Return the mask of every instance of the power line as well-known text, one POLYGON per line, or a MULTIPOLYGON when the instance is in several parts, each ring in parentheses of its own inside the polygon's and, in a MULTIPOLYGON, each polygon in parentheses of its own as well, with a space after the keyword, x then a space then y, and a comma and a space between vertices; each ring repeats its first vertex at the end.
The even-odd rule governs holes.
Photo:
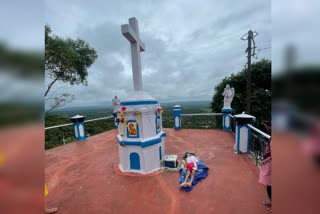
POLYGON ((271 49, 271 47, 266 47, 264 48, 260 48, 256 50, 262 50, 271 49))
POLYGON ((264 47, 266 48, 261 48, 257 49, 256 57, 255 55, 254 58, 257 59, 258 59, 259 54, 261 50, 264 50, 271 49, 271 47, 264 47))

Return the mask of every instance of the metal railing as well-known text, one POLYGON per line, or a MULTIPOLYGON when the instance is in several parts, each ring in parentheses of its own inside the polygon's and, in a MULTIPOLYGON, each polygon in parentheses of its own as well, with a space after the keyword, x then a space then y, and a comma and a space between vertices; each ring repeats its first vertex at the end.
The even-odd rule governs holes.
MULTIPOLYGON (((73 123, 66 123, 68 124, 63 124, 49 127, 45 127, 45 131, 46 130, 57 128, 68 126, 73 125, 73 123)), ((113 116, 108 116, 110 117, 103 117, 94 119, 86 120, 83 122, 86 123, 96 121, 101 120, 113 118, 113 116)))
POLYGON ((221 116, 224 114, 220 113, 191 113, 189 114, 181 114, 181 118, 182 128, 201 129, 221 129, 222 127, 222 118, 216 116, 221 116), (210 117, 205 117, 205 116, 209 116, 210 117))
POLYGON ((263 156, 265 153, 266 148, 269 144, 271 140, 271 136, 260 130, 250 124, 248 124, 247 127, 250 128, 250 136, 249 134, 250 142, 249 148, 250 152, 250 157, 254 160, 256 165, 261 165, 261 163, 263 156))
MULTIPOLYGON (((65 123, 67 124, 63 124, 47 127, 45 127, 45 149, 49 149, 52 148, 68 143, 75 141, 73 123, 65 123)), ((107 120, 113 118, 113 116, 107 116, 109 117, 104 117, 86 120, 84 121, 85 125, 85 133, 87 137, 101 133, 114 128, 113 120, 107 120)))

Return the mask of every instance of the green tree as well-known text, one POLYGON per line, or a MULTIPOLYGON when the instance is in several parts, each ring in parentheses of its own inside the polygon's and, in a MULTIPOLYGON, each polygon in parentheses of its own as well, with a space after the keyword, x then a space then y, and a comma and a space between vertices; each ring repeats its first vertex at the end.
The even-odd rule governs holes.
MULTIPOLYGON (((259 124, 264 120, 271 120, 271 61, 269 60, 263 59, 253 64, 252 65, 252 71, 251 106, 251 114, 257 118, 257 124, 259 124)), ((235 114, 245 111, 246 107, 246 95, 247 73, 247 69, 243 69, 239 72, 226 77, 216 86, 210 107, 213 112, 221 112, 221 108, 223 107, 223 98, 222 94, 225 87, 228 84, 235 89, 235 95, 233 99, 232 106, 235 114)))
MULTIPOLYGON (((45 28, 45 70, 46 78, 50 79, 51 82, 48 85, 44 95, 46 98, 50 90, 54 84, 58 81, 71 84, 71 85, 78 84, 87 85, 88 68, 92 65, 97 58, 98 57, 96 52, 88 43, 81 39, 74 40, 70 38, 65 39, 52 34, 50 27, 46 25, 45 28)), ((69 102, 75 98, 71 95, 64 93, 59 97, 53 97, 54 103, 52 107, 56 108, 61 106, 69 102)))
POLYGON ((279 100, 284 100, 289 102, 295 105, 299 109, 303 109, 304 113, 318 113, 320 108, 320 102, 317 101, 320 93, 320 89, 319 85, 320 81, 320 67, 313 65, 304 65, 304 66, 291 69, 284 72, 280 72, 276 75, 273 75, 272 82, 272 96, 274 101, 279 100))

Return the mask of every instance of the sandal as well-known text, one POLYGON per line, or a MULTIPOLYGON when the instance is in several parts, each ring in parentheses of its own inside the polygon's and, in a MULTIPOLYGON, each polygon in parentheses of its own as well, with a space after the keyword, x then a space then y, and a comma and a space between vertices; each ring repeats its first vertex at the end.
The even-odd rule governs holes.
POLYGON ((45 213, 48 214, 55 213, 59 210, 56 208, 45 208, 45 213))
POLYGON ((262 202, 262 203, 264 206, 271 207, 271 201, 267 200, 263 201, 262 202))

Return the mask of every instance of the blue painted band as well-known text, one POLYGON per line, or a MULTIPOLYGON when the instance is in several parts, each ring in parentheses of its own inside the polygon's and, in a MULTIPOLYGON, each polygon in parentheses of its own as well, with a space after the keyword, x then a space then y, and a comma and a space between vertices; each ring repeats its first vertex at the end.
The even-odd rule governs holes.
POLYGON ((245 153, 249 153, 251 140, 250 135, 251 137, 251 129, 247 128, 248 130, 247 143, 247 152, 245 153))
POLYGON ((158 138, 143 142, 139 141, 119 141, 118 137, 117 140, 118 138, 118 143, 122 146, 128 145, 133 146, 139 146, 143 148, 154 145, 155 144, 157 144, 161 142, 161 138, 158 138))
POLYGON ((161 132, 163 133, 159 136, 162 137, 166 137, 167 135, 165 132, 161 132))
POLYGON ((138 141, 120 141, 118 137, 117 135, 117 138, 119 145, 123 146, 127 145, 136 146, 141 146, 143 148, 157 144, 161 142, 161 138, 167 136, 165 132, 162 132, 160 136, 158 137, 160 138, 156 138, 148 141, 142 141, 144 142, 138 141))
POLYGON ((233 112, 233 109, 222 108, 221 112, 224 113, 229 113, 233 112))
POLYGON ((120 105, 123 106, 138 105, 149 105, 158 104, 158 101, 154 101, 150 100, 151 101, 134 101, 120 102, 120 105))
POLYGON ((237 125, 237 153, 241 152, 240 151, 240 127, 241 129, 240 125, 237 125))

